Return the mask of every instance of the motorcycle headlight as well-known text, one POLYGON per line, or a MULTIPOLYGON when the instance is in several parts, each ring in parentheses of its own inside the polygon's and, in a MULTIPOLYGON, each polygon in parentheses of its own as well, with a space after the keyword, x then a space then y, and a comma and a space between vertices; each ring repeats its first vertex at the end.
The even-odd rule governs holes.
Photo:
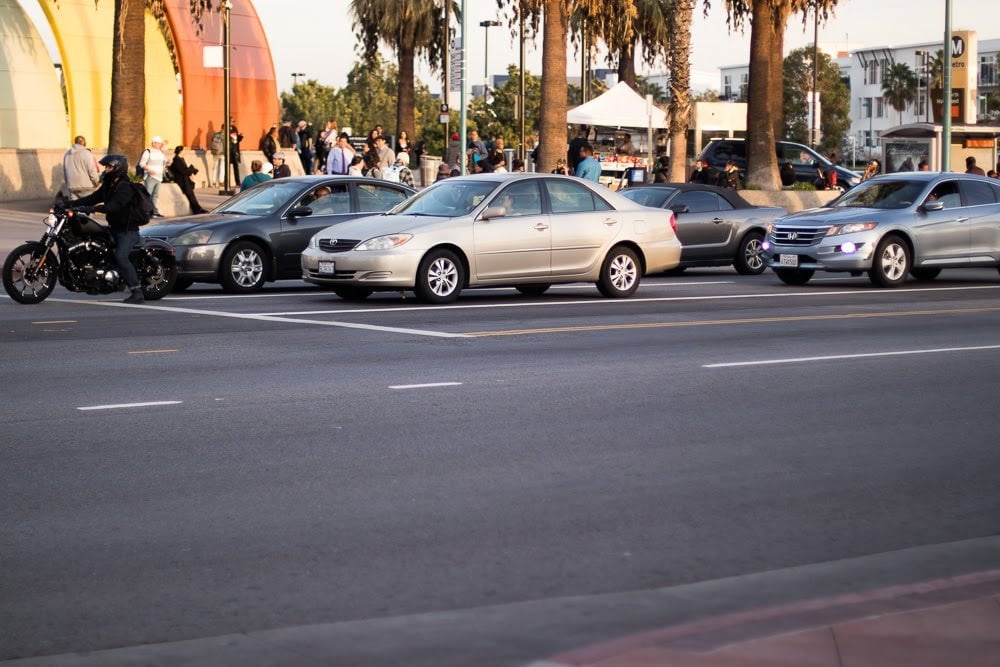
POLYGON ((861 222, 857 223, 849 223, 831 226, 827 231, 826 236, 831 236, 869 231, 875 227, 877 223, 873 222, 861 222))
POLYGON ((363 242, 353 249, 361 251, 385 250, 394 248, 403 245, 412 238, 412 234, 390 234, 369 239, 363 242))
POLYGON ((44 223, 50 228, 54 228, 58 221, 58 219, 54 213, 49 213, 47 217, 44 219, 44 223))
POLYGON ((172 241, 173 245, 185 246, 200 245, 208 243, 212 235, 212 230, 200 229, 202 230, 192 230, 181 234, 172 241))

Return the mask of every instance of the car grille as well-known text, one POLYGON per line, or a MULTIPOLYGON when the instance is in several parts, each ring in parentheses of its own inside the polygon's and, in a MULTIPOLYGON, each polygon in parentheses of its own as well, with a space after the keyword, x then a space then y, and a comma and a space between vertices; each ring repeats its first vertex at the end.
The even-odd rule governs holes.
POLYGON ((320 239, 318 243, 318 248, 323 251, 331 253, 344 252, 348 251, 354 248, 361 241, 354 239, 320 239))
POLYGON ((788 246, 807 246, 817 244, 825 235, 829 227, 827 226, 815 227, 806 227, 774 225, 771 231, 771 240, 776 244, 788 246))

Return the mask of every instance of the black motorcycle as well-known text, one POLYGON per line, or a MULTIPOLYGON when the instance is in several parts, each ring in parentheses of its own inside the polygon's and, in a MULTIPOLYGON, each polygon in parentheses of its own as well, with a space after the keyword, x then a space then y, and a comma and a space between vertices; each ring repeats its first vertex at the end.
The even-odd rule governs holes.
MULTIPOLYGON (((57 281, 70 291, 92 294, 109 294, 125 288, 114 257, 115 241, 109 229, 92 218, 77 211, 55 208, 45 219, 46 230, 39 242, 28 242, 16 248, 8 255, 3 267, 3 284, 8 296, 21 304, 36 304, 47 298, 53 290, 57 281)), ((160 299, 172 290, 177 274, 173 248, 166 242, 145 238, 129 255, 137 270, 143 295, 146 300, 160 299)))

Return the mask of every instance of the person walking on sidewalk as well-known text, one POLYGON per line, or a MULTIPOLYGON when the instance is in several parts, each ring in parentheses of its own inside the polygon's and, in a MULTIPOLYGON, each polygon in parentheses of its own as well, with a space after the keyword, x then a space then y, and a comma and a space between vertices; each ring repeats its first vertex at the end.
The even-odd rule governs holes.
POLYGON ((144 184, 151 197, 154 211, 154 217, 162 217, 158 207, 158 199, 159 189, 164 177, 167 164, 167 158, 163 151, 165 144, 164 140, 158 136, 151 138, 150 147, 145 150, 140 158, 139 165, 144 175, 144 184))
POLYGON ((129 256, 131 251, 140 241, 137 221, 131 218, 133 199, 139 195, 133 191, 129 180, 127 159, 122 154, 108 154, 99 161, 104 168, 101 185, 94 193, 72 202, 72 207, 86 213, 95 212, 104 213, 115 242, 115 258, 123 280, 131 293, 123 302, 130 304, 141 304, 144 300, 136 268, 132 263, 129 256))
POLYGON ((194 191, 195 185, 191 177, 198 173, 198 169, 193 165, 189 165, 181 155, 184 149, 180 144, 174 148, 174 156, 168 168, 173 180, 181 190, 187 199, 191 210, 192 214, 203 214, 209 212, 200 205, 197 199, 194 191))
POLYGON ((86 145, 86 139, 82 136, 76 136, 73 144, 64 155, 63 160, 64 182, 64 191, 69 200, 75 200, 93 193, 100 183, 100 174, 97 163, 93 155, 86 145))

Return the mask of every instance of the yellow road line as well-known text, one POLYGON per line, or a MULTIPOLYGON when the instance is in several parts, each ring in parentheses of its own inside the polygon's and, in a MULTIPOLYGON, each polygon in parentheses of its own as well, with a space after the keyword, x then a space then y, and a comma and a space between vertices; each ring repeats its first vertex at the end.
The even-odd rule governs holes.
POLYGON ((1000 312, 1000 307, 985 308, 898 311, 801 316, 773 317, 665 322, 594 325, 571 327, 558 327, 530 329, 469 332, 464 335, 472 337, 514 336, 519 335, 636 329, 686 327, 750 324, 856 319, 936 315, 946 315, 1000 312))
POLYGON ((175 353, 179 351, 176 349, 162 349, 160 350, 146 350, 132 351, 128 351, 127 354, 134 355, 148 354, 171 353, 175 353))
POLYGON ((66 320, 62 321, 35 321, 31 323, 34 325, 44 325, 63 324, 76 323, 76 320, 66 320))

